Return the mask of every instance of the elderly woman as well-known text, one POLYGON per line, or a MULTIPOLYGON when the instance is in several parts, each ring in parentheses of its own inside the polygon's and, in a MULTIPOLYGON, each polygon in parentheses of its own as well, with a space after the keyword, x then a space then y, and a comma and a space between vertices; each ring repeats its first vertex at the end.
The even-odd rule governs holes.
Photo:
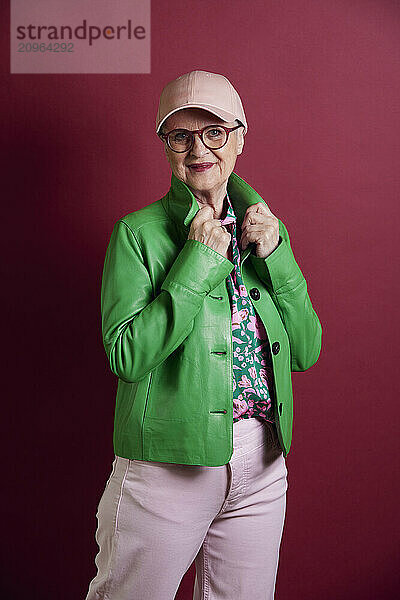
POLYGON ((293 413, 291 371, 305 371, 317 361, 321 346, 321 325, 309 298, 306 281, 293 255, 286 226, 272 212, 261 196, 234 171, 237 156, 243 151, 247 122, 239 95, 225 76, 196 70, 169 83, 162 91, 155 126, 172 170, 170 190, 164 197, 117 220, 105 256, 101 295, 103 342, 112 371, 118 378, 113 440, 115 453, 112 471, 100 500, 97 515, 97 576, 90 582, 87 600, 173 600, 185 573, 195 560, 194 600, 273 600, 286 507, 287 471, 285 462, 291 443, 293 413))

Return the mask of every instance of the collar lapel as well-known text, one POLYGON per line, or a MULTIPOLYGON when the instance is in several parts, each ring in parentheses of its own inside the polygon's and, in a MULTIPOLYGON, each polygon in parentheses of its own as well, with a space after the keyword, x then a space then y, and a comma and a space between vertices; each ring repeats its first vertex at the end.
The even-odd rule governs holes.
MULTIPOLYGON (((191 222, 200 208, 196 199, 187 185, 171 173, 171 185, 167 197, 166 208, 170 218, 174 221, 182 243, 186 240, 189 232, 191 222)), ((241 225, 247 209, 250 205, 260 202, 266 203, 260 195, 244 180, 234 172, 232 172, 227 183, 227 189, 236 217, 237 236, 240 237, 241 225)), ((251 251, 252 244, 247 246, 245 250, 240 252, 243 261, 251 251)))

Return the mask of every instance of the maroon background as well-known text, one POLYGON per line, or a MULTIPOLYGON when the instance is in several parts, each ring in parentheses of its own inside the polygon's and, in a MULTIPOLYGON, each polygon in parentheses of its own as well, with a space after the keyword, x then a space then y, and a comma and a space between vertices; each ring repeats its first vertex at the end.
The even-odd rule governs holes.
MULTIPOLYGON (((114 222, 123 215, 158 199, 168 191, 171 173, 153 129, 159 95, 166 82, 195 68, 226 74, 243 98, 249 125, 244 151, 234 170, 254 187, 288 227, 296 258, 307 279, 310 296, 323 325, 323 349, 319 361, 309 372, 293 374, 295 401, 293 443, 287 460, 289 485, 287 511, 276 590, 276 600, 370 600, 394 598, 398 587, 398 489, 394 480, 398 467, 398 307, 399 157, 399 102, 400 2, 380 0, 202 1, 152 0, 152 71, 150 75, 9 75, 9 8, 2 2, 1 128, 4 135, 2 226, 3 288, 3 405, 11 411, 1 420, 4 445, 1 563, 3 598, 83 599, 95 570, 95 511, 113 460, 112 435, 116 381, 106 361, 100 330, 100 281, 105 251, 114 222)), ((183 579, 177 599, 191 599, 194 565, 183 579)))

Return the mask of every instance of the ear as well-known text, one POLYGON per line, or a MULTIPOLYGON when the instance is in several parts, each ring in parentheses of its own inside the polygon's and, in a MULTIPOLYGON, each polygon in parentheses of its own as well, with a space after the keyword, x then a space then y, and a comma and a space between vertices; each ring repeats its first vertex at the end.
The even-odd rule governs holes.
POLYGON ((244 140, 243 129, 241 128, 237 130, 237 155, 241 154, 244 146, 244 140))

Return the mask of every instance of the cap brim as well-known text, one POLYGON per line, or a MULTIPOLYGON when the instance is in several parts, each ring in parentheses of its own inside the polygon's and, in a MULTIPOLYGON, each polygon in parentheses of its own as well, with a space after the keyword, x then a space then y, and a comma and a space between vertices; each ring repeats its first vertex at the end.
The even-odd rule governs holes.
MULTIPOLYGON (((199 103, 195 103, 191 104, 184 104, 184 105, 174 109, 167 114, 162 120, 159 124, 156 130, 157 135, 159 132, 161 127, 167 118, 174 113, 186 108, 198 108, 203 109, 215 115, 223 120, 227 122, 231 122, 236 120, 236 116, 232 113, 218 108, 211 105, 199 103)), ((243 123, 245 130, 245 134, 247 131, 247 126, 243 123)))

